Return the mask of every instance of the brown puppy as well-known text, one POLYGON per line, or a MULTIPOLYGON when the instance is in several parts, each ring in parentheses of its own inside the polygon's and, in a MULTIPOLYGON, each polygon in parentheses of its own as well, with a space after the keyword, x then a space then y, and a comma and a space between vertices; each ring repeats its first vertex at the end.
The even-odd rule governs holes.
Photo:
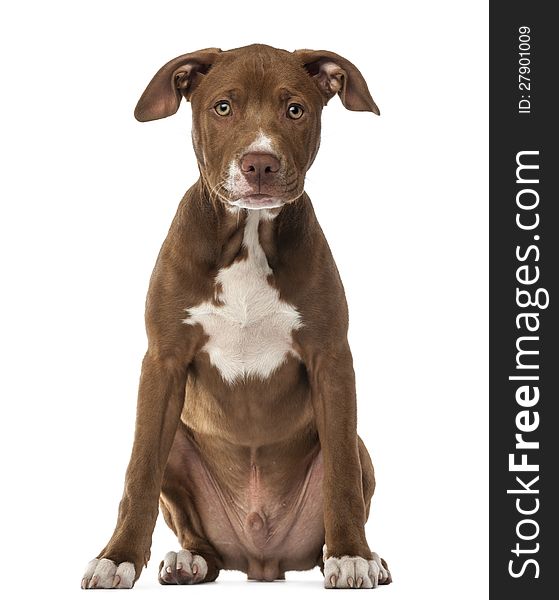
POLYGON ((371 587, 392 581, 385 562, 369 550, 364 529, 375 484, 372 462, 356 431, 356 400, 352 359, 347 340, 348 315, 344 291, 333 258, 304 189, 304 178, 319 149, 321 108, 337 93, 348 110, 379 112, 357 67, 332 52, 301 50, 292 53, 259 44, 225 52, 212 48, 177 57, 158 70, 139 101, 134 115, 142 122, 174 115, 183 96, 192 103, 193 140, 201 177, 183 197, 155 265, 146 302, 146 325, 149 343, 142 367, 134 443, 115 532, 107 545, 87 567, 82 588, 131 588, 150 558, 150 546, 159 504, 182 549, 165 555, 158 572, 162 584, 200 583, 215 580, 220 569, 237 569, 258 580, 283 579, 285 571, 323 567, 326 587, 371 587))

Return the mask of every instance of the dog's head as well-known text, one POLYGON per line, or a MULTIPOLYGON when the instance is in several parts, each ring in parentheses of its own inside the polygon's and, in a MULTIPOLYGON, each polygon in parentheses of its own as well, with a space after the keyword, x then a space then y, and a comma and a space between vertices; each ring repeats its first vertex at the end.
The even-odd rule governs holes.
POLYGON ((233 206, 251 209, 279 207, 300 197, 303 192, 305 175, 315 157, 319 147, 321 110, 330 98, 338 93, 344 106, 350 110, 380 113, 359 70, 345 58, 328 51, 298 50, 292 53, 262 45, 254 45, 224 52, 211 48, 180 56, 165 64, 155 75, 138 102, 134 115, 141 122, 167 117, 177 112, 182 96, 191 102, 193 113, 192 138, 201 174, 212 195, 233 206))

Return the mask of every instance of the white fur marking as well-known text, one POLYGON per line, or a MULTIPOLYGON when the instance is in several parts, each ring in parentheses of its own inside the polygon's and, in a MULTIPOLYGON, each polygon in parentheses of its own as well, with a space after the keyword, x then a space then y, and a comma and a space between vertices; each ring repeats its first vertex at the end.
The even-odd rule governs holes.
POLYGON ((252 190, 252 186, 248 182, 242 172, 238 160, 234 159, 230 161, 228 168, 228 176, 224 185, 225 189, 231 193, 234 197, 238 197, 249 194, 252 190))
POLYGON ((254 200, 246 199, 242 198, 229 203, 231 207, 239 209, 256 210, 260 211, 273 209, 275 208, 279 208, 284 205, 285 202, 282 199, 274 198, 273 197, 256 203, 254 200))
POLYGON ((266 219, 274 218, 268 211, 248 211, 242 244, 248 251, 247 259, 237 261, 226 268, 220 270, 216 277, 216 283, 222 286, 217 298, 219 305, 208 302, 186 309, 189 314, 182 322, 189 325, 200 324, 209 338, 202 350, 208 353, 211 364, 217 368, 224 380, 230 383, 249 377, 267 378, 285 361, 288 354, 297 355, 292 347, 292 331, 302 327, 301 317, 295 307, 280 299, 278 290, 268 284, 267 278, 272 272, 259 241, 258 228, 261 216, 266 219))
POLYGON ((258 134, 255 140, 246 148, 245 153, 254 152, 258 152, 275 154, 275 152, 271 138, 269 137, 260 129, 258 134))

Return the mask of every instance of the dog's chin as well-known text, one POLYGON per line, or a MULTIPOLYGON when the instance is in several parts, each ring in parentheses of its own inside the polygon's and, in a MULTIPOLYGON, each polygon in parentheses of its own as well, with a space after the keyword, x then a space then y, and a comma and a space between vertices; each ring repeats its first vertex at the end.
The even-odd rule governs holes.
POLYGON ((228 200, 228 203, 232 206, 238 208, 242 208, 250 210, 258 210, 279 208, 285 204, 285 200, 277 197, 265 194, 256 194, 244 196, 235 200, 228 200))

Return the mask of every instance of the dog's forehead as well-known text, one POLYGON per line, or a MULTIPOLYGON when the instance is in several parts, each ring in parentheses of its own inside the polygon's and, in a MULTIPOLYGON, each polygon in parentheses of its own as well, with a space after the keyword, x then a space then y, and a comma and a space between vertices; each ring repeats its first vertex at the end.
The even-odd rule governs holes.
POLYGON ((252 45, 220 53, 217 59, 205 79, 210 83, 212 88, 221 87, 239 88, 250 91, 261 90, 269 91, 275 87, 292 87, 299 92, 314 95, 316 91, 316 87, 303 65, 291 52, 262 45, 252 45))

